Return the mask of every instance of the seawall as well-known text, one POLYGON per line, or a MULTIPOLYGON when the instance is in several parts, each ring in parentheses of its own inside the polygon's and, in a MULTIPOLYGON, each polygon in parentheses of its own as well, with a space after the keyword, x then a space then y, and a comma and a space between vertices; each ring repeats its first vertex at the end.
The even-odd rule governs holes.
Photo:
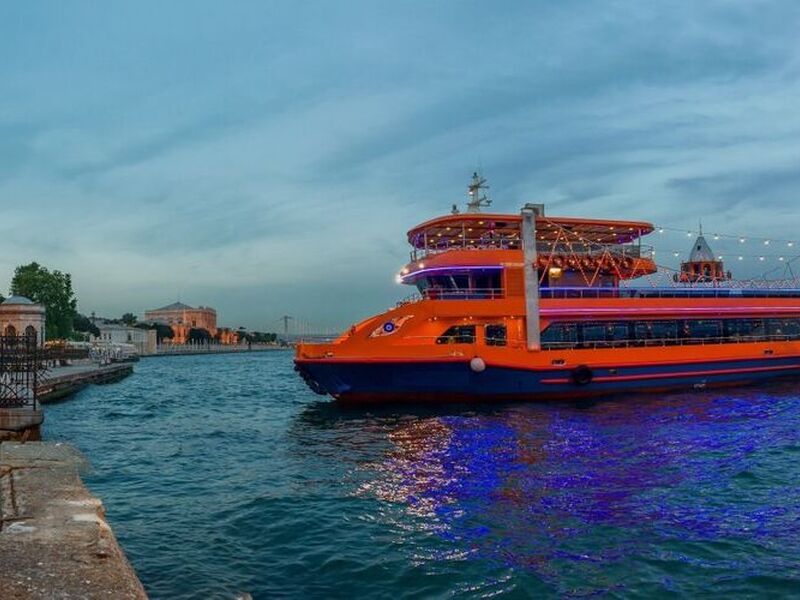
POLYGON ((3 441, 0 445, 0 596, 5 600, 49 600, 57 598, 106 598, 139 600, 146 599, 146 593, 119 545, 104 516, 105 512, 101 501, 90 493, 80 479, 79 472, 86 467, 86 461, 78 451, 68 444, 35 442, 23 444, 3 441))

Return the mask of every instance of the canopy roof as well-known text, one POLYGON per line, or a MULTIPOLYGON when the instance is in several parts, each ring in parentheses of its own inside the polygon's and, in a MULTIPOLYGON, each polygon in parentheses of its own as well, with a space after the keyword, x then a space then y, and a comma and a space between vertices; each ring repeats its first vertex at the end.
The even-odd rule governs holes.
MULTIPOLYGON (((408 231, 408 242, 417 249, 436 244, 461 243, 465 239, 467 243, 485 241, 487 237, 509 239, 519 238, 521 216, 510 214, 491 214, 477 213, 448 215, 427 221, 408 231)), ((567 217, 538 217, 536 221, 537 227, 537 239, 544 241, 554 241, 566 235, 573 241, 583 240, 594 243, 605 244, 622 244, 631 242, 643 235, 651 233, 655 227, 648 222, 612 220, 602 220, 567 217)))

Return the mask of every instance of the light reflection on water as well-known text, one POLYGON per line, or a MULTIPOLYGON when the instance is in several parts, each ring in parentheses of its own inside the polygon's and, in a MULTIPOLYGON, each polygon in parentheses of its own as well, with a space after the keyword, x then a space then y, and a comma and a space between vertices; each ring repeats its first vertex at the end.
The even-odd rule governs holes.
POLYGON ((75 441, 96 466, 86 482, 105 499, 110 520, 153 598, 229 598, 240 589, 257 596, 479 597, 505 593, 533 597, 603 595, 786 595, 800 585, 800 439, 800 407, 795 386, 613 400, 591 404, 549 404, 352 409, 317 400, 292 373, 288 354, 158 359, 138 364, 136 376, 116 386, 90 388, 71 401, 48 409, 46 436, 75 441))

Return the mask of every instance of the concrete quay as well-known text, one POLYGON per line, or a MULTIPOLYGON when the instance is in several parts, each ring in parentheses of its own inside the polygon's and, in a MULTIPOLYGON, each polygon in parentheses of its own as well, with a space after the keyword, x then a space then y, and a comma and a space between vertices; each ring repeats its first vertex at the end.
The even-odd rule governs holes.
POLYGON ((90 384, 112 383, 130 375, 133 371, 133 366, 129 363, 120 363, 102 366, 95 363, 51 368, 37 386, 38 403, 20 407, 0 407, 0 441, 35 441, 41 439, 40 429, 44 419, 44 414, 40 405, 62 399, 76 392, 90 384))
POLYGON ((147 598, 145 591, 119 545, 105 518, 102 502, 91 494, 82 483, 78 473, 86 467, 86 461, 78 451, 68 444, 33 442, 24 444, 4 441, 0 446, 0 598, 5 600, 104 599, 138 600, 147 598))
POLYGON ((90 384, 99 384, 112 383, 120 380, 133 373, 133 365, 129 363, 113 363, 109 365, 100 365, 94 363, 88 364, 55 367, 48 371, 43 381, 40 382, 38 389, 38 397, 40 403, 54 402, 76 392, 90 384))

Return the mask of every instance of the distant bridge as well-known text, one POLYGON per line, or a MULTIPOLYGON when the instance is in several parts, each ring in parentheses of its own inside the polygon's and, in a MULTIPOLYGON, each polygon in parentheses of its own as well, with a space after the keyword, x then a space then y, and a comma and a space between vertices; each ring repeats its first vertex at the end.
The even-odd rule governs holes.
POLYGON ((278 327, 277 331, 279 338, 289 342, 295 342, 299 340, 324 340, 338 337, 345 328, 317 326, 310 321, 303 318, 285 315, 269 323, 270 328, 278 327))

